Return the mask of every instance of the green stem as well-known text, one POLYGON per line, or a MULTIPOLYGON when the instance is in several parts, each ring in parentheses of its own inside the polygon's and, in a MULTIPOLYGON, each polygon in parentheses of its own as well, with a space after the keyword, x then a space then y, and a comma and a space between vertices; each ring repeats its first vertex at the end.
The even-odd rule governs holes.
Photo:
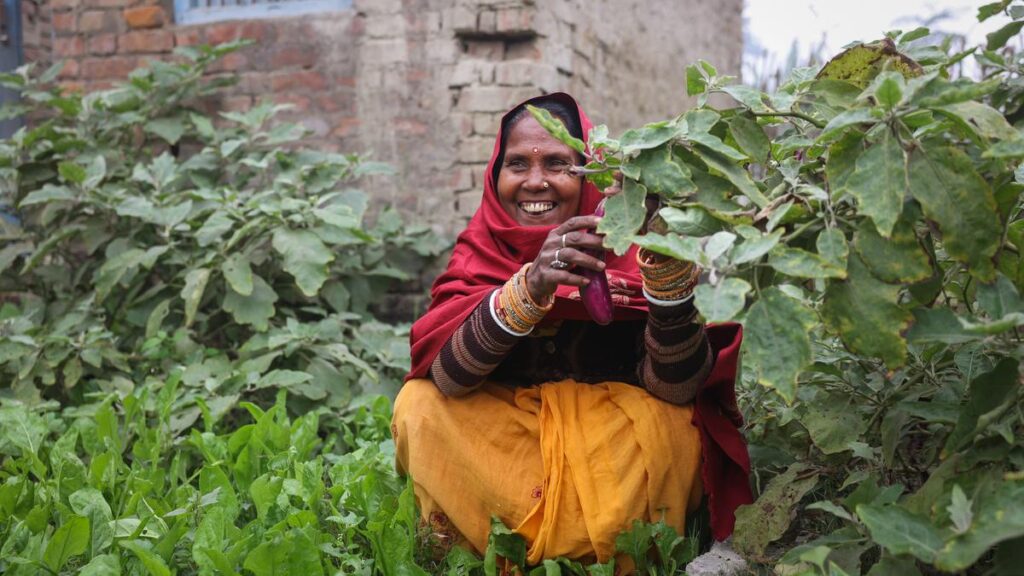
POLYGON ((751 112, 756 117, 789 117, 801 119, 811 124, 820 129, 825 127, 826 124, 808 115, 801 112, 793 111, 783 112, 785 111, 759 112, 751 112))

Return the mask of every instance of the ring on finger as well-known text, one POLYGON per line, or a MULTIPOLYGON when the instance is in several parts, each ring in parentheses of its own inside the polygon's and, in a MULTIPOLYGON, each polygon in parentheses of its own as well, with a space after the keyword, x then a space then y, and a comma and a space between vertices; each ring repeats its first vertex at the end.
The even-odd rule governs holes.
POLYGON ((556 249, 554 259, 549 266, 557 270, 563 270, 569 267, 568 263, 560 260, 559 255, 561 249, 556 249))
POLYGON ((566 239, 567 233, 563 233, 561 236, 561 248, 566 248, 566 239))

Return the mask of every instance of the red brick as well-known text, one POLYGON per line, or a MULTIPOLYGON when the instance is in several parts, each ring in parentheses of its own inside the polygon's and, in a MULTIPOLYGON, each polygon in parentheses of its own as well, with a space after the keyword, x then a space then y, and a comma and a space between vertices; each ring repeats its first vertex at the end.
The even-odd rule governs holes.
POLYGON ((189 28, 179 29, 175 30, 175 46, 192 46, 202 44, 202 36, 200 30, 197 28, 191 27, 189 28))
POLYGON ((316 97, 317 107, 324 112, 328 113, 343 112, 352 113, 355 108, 355 95, 350 91, 339 93, 333 93, 323 94, 316 97))
POLYGON ((326 81, 320 73, 313 71, 297 71, 277 75, 272 78, 271 87, 274 92, 279 92, 303 90, 312 90, 316 91, 323 90, 326 86, 326 81))
POLYGON ((228 22, 212 25, 206 28, 206 39, 208 44, 215 45, 239 39, 248 39, 257 42, 264 40, 267 35, 267 27, 262 21, 246 21, 244 22, 228 22))
POLYGON ((170 52, 174 46, 174 36, 172 32, 168 30, 156 29, 158 30, 134 30, 121 35, 118 41, 118 50, 122 53, 161 53, 170 52))
POLYGON ((55 13, 52 18, 52 22, 54 29, 57 34, 74 32, 77 28, 77 15, 73 12, 67 12, 63 13, 55 13))
POLYGON ((63 81, 58 84, 60 89, 63 94, 78 93, 82 93, 84 90, 84 86, 81 82, 67 81, 63 81))
POLYGON ((238 112, 245 111, 251 108, 253 104, 253 98, 249 95, 235 95, 223 99, 220 109, 221 111, 232 112, 238 112))
POLYGON ((143 6, 139 7, 124 9, 123 16, 129 27, 134 29, 147 28, 155 28, 163 26, 165 19, 165 10, 160 6, 143 6))
POLYGON ((82 36, 70 36, 72 37, 57 38, 54 40, 53 47, 54 56, 58 58, 63 58, 81 56, 84 52, 84 41, 82 36))
POLYGON ((82 13, 79 19, 79 30, 83 32, 92 33, 106 31, 110 32, 116 31, 117 25, 117 20, 114 12, 103 10, 91 10, 82 13))
POLYGON ((82 74, 84 78, 91 80, 100 80, 119 79, 126 78, 130 72, 137 68, 140 62, 137 58, 122 56, 109 56, 107 57, 86 59, 82 64, 82 74))
POLYGON ((209 68, 210 72, 234 72, 248 68, 248 59, 245 54, 238 52, 233 52, 222 57, 212 64, 209 68))
POLYGON ((115 53, 117 49, 117 38, 115 34, 110 33, 100 34, 92 36, 88 40, 88 53, 95 55, 107 55, 115 53))
POLYGON ((271 56, 271 69, 277 69, 295 66, 306 68, 310 68, 315 64, 317 57, 316 52, 310 47, 300 47, 293 46, 289 47, 280 47, 275 49, 271 56))
POLYGON ((80 68, 78 60, 66 60, 58 77, 62 80, 69 79, 73 79, 78 77, 80 72, 80 68))
POLYGON ((349 117, 345 117, 336 121, 334 129, 331 133, 333 137, 343 138, 352 134, 359 128, 360 122, 359 118, 349 117))

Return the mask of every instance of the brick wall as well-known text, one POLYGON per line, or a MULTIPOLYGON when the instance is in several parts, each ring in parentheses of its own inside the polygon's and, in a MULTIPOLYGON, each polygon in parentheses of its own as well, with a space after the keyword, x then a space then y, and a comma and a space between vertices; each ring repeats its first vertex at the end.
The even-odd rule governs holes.
POLYGON ((223 109, 242 109, 263 98, 294 106, 285 118, 303 123, 312 133, 307 144, 330 150, 371 151, 374 158, 394 165, 397 176, 371 178, 360 184, 380 202, 392 203, 447 234, 457 232, 479 204, 482 175, 502 111, 534 94, 564 89, 577 96, 594 121, 618 128, 674 114, 686 106, 684 66, 699 57, 711 60, 724 72, 738 73, 741 48, 740 23, 742 0, 676 0, 672 2, 598 0, 355 0, 352 10, 286 18, 221 22, 190 26, 175 25, 170 0, 23 0, 26 57, 30 60, 66 59, 60 80, 67 88, 87 90, 107 86, 149 59, 166 58, 174 47, 249 38, 258 43, 225 59, 217 72, 239 73, 241 82, 218 102, 223 109))

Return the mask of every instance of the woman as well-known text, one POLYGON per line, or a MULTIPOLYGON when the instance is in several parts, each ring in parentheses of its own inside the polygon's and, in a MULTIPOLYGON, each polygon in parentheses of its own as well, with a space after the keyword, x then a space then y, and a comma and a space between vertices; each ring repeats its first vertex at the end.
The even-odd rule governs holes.
POLYGON ((741 423, 733 391, 740 335, 738 325, 706 329, 697 319, 691 296, 699 271, 691 264, 632 250, 620 257, 607 253, 605 262, 586 253, 603 250, 594 211, 603 194, 568 168, 582 160, 572 149, 551 137, 524 108, 527 103, 547 109, 584 141, 590 122, 569 95, 552 93, 523 103, 504 116, 488 170, 482 204, 459 239, 446 271, 435 281, 430 309, 411 329, 413 367, 396 401, 393 431, 400 471, 410 474, 424 519, 439 537, 465 541, 478 551, 485 549, 492 515, 527 538, 529 564, 557 556, 606 561, 614 555, 614 539, 636 520, 664 521, 683 533, 685 518, 708 490, 714 536, 721 541, 731 533, 735 507, 750 500, 747 452, 736 427, 741 423), (579 299, 578 288, 588 283, 581 270, 605 270, 614 293, 615 320, 606 327, 591 322, 579 299))

